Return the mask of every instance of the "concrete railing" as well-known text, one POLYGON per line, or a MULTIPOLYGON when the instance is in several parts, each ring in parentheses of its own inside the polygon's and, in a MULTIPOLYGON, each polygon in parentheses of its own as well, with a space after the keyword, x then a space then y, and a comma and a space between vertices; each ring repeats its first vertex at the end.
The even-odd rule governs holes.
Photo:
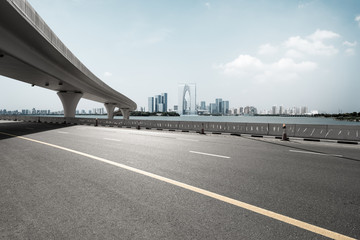
MULTIPOLYGON (((56 123, 76 124, 83 125, 93 125, 117 127, 126 127, 156 129, 161 129, 187 131, 193 131, 200 132, 203 128, 205 132, 219 133, 242 134, 276 136, 282 136, 283 131, 282 124, 254 123, 217 122, 178 121, 139 120, 130 120, 116 119, 112 120, 106 119, 82 118, 45 117, 33 116, 15 116, 1 115, 0 119, 4 120, 23 121, 35 122, 56 123)), ((288 124, 286 130, 287 136, 312 139, 322 139, 343 140, 360 142, 360 126, 346 125, 321 125, 299 124, 288 124)))

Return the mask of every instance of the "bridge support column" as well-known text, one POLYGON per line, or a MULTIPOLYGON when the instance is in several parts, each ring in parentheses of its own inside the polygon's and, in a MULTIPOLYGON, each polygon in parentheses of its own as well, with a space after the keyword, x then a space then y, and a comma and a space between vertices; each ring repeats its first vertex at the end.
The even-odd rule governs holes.
POLYGON ((57 93, 62 103, 64 110, 64 117, 75 117, 76 109, 77 105, 79 101, 83 95, 82 93, 68 92, 59 92, 57 93))
POLYGON ((126 108, 127 109, 120 109, 122 113, 123 117, 123 119, 128 120, 130 115, 130 110, 126 108))
POLYGON ((106 103, 104 104, 107 112, 108 119, 113 119, 114 117, 114 113, 115 107, 116 105, 112 103, 106 103))

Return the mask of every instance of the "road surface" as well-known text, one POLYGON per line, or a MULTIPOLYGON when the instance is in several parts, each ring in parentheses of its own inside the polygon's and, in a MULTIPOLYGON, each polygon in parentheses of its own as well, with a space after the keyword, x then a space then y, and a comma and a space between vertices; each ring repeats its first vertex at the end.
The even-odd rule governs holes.
POLYGON ((360 146, 332 143, 295 141, 285 142, 275 139, 263 139, 233 136, 215 135, 105 127, 0 121, 0 239, 324 239, 333 238, 337 239, 360 238, 360 146))

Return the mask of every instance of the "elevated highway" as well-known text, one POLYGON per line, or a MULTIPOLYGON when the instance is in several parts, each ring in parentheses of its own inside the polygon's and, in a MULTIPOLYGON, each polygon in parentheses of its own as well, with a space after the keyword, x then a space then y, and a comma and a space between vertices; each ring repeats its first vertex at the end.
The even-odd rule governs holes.
POLYGON ((0 2, 0 74, 32 85, 56 91, 62 102, 64 110, 65 117, 75 117, 76 106, 81 98, 85 98, 91 100, 104 103, 108 113, 108 118, 113 118, 115 110, 121 111, 125 119, 129 118, 129 112, 135 110, 137 106, 135 102, 110 87, 103 82, 81 63, 77 57, 67 48, 47 25, 44 21, 26 0, 5 0, 0 2))

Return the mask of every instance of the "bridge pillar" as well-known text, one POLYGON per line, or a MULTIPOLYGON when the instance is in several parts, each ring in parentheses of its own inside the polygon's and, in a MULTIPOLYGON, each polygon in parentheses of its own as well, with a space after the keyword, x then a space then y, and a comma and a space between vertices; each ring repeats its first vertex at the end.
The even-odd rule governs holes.
POLYGON ((130 110, 127 108, 123 108, 121 109, 120 109, 122 113, 123 117, 123 119, 128 120, 130 115, 130 110))
POLYGON ((62 103, 64 110, 64 117, 75 117, 76 109, 77 105, 79 101, 83 95, 82 93, 68 92, 59 92, 57 93, 62 103))
POLYGON ((107 112, 108 119, 113 119, 114 117, 114 113, 115 107, 116 105, 112 103, 106 103, 104 104, 107 112))

